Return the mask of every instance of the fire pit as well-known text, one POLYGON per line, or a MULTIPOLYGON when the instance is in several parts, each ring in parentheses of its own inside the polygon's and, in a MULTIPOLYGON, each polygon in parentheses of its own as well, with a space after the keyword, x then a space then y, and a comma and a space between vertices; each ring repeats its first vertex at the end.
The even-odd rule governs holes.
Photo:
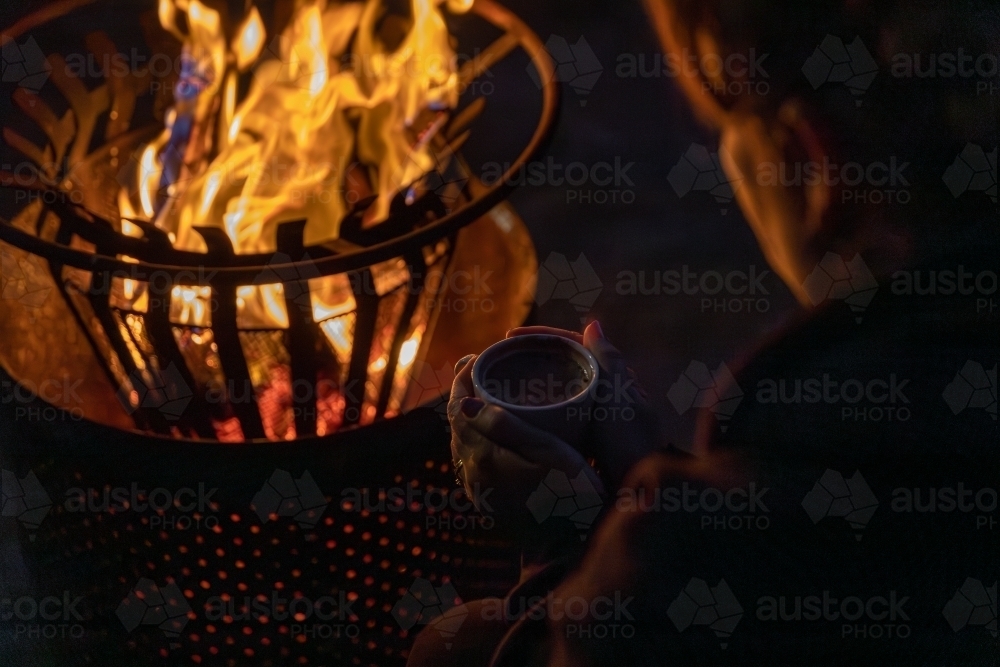
MULTIPOLYGON (((346 150, 333 183, 311 192, 315 204, 333 192, 341 204, 260 214, 264 233, 247 235, 226 209, 193 224, 161 212, 180 206, 225 149, 228 134, 205 155, 204 171, 190 170, 191 155, 153 147, 183 114, 175 95, 176 85, 207 85, 190 69, 156 89, 142 77, 70 76, 68 54, 84 49, 101 62, 138 47, 183 59, 179 43, 163 25, 187 31, 170 9, 191 13, 195 0, 162 3, 146 15, 123 14, 117 1, 62 0, 27 17, 4 33, 24 56, 29 77, 36 74, 33 48, 47 55, 44 89, 30 90, 39 78, 24 78, 13 98, 19 112, 5 117, 0 230, 0 363, 31 401, 1 402, 3 494, 31 506, 4 544, 5 594, 65 592, 81 597, 82 623, 66 641, 17 644, 12 659, 50 664, 402 665, 413 638, 433 616, 421 606, 479 597, 502 594, 518 577, 518 549, 488 526, 454 487, 445 423, 437 413, 408 409, 447 390, 455 357, 486 346, 529 313, 536 265, 533 247, 522 222, 505 200, 510 178, 489 187, 478 181, 459 150, 467 136, 491 132, 471 83, 506 56, 523 49, 541 75, 540 118, 509 170, 514 173, 539 149, 553 122, 557 96, 550 63, 539 40, 518 19, 488 0, 451 4, 483 48, 453 71, 455 90, 466 94, 423 106, 395 137, 408 142, 397 163, 404 177, 384 180, 370 151, 346 150), (291 600, 344 603, 336 619, 297 621, 291 600), (205 490, 207 500, 189 512, 151 503, 165 491, 205 490), (492 308, 471 308, 468 289, 478 278, 492 308), (137 497, 125 505, 102 502, 123 488, 137 497), (33 168, 6 167, 11 147, 33 168), (434 502, 391 504, 398 491, 434 502), (251 612, 262 601, 272 606, 264 616, 251 612), (441 497, 456 498, 455 507, 438 508, 441 497), (416 175, 405 166, 415 146, 416 175), (235 448, 217 443, 255 439, 235 448)), ((250 88, 240 64, 265 30, 264 60, 283 52, 270 38, 273 17, 233 19, 235 42, 213 70, 221 90, 212 129, 250 88), (227 73, 237 71, 236 103, 228 107, 227 73)), ((393 46, 405 42, 406 24, 381 21, 393 46)), ((321 91, 319 79, 308 79, 307 92, 321 91)))
MULTIPOLYGON (((25 115, 5 129, 5 141, 37 165, 36 179, 3 172, 3 184, 29 194, 0 226, 8 283, 12 266, 32 291, 59 293, 59 302, 40 309, 28 299, 3 299, 4 367, 27 386, 38 386, 58 368, 62 373, 92 379, 81 406, 61 404, 101 423, 171 437, 226 441, 281 440, 324 435, 391 417, 446 389, 433 379, 448 361, 523 320, 533 284, 534 255, 523 226, 504 201, 515 173, 539 150, 553 123, 557 96, 551 63, 538 39, 517 18, 489 0, 447 3, 500 29, 501 36, 458 67, 455 60, 439 7, 415 0, 408 27, 369 15, 376 3, 344 5, 341 14, 298 9, 268 47, 267 29, 255 8, 226 30, 223 17, 196 1, 161 0, 156 21, 142 20, 152 51, 171 43, 168 30, 184 40, 177 80, 151 93, 154 105, 167 106, 165 126, 140 126, 137 100, 150 91, 150 78, 108 76, 93 89, 72 76, 66 56, 49 53, 51 76, 67 110, 60 118, 48 98, 19 87, 13 98, 25 115), (478 181, 459 152, 485 106, 481 97, 459 95, 490 67, 519 47, 528 53, 543 83, 538 125, 506 175, 489 187, 478 181), (447 306, 454 272, 477 269, 498 256, 523 260, 497 289, 500 309, 469 327, 470 316, 447 306), (83 335, 41 354, 42 332, 75 328, 83 335), (296 102, 333 105, 320 132, 296 102), (474 332, 463 350, 452 329, 459 320, 474 332), (412 55, 398 74, 385 63, 404 51, 412 55), (392 33, 396 51, 378 45, 381 33, 392 33), (339 69, 327 66, 330 54, 344 58, 339 69), (294 175, 275 179, 273 170, 285 166, 294 175), (42 147, 23 138, 41 130, 42 147), (322 25, 328 42, 313 43, 322 25), (428 35, 442 42, 429 52, 428 35), (23 349, 40 352, 28 363, 23 349), (344 134, 330 139, 330 126, 344 134)), ((11 41, 98 1, 67 0, 28 17, 5 34, 11 41)), ((86 38, 87 48, 99 56, 127 51, 96 31, 86 38)))

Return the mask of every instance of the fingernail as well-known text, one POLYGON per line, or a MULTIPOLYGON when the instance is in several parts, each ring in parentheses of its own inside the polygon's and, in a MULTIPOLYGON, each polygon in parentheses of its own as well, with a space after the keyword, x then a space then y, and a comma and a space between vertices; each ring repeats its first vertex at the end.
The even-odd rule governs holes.
POLYGON ((602 328, 599 321, 595 320, 591 323, 591 325, 599 339, 605 339, 606 337, 603 332, 602 328))
POLYGON ((463 357, 455 364, 454 369, 454 375, 458 375, 465 366, 475 355, 474 354, 470 354, 463 357))
POLYGON ((464 415, 469 418, 475 418, 481 411, 485 407, 485 403, 480 399, 471 397, 467 397, 461 400, 460 409, 464 415))

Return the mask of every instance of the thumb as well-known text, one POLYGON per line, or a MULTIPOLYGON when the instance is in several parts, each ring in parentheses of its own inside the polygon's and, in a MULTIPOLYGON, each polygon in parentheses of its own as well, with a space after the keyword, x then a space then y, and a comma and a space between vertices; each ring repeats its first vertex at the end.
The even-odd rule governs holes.
POLYGON ((614 375, 628 375, 628 370, 625 358, 622 354, 605 336, 599 322, 595 320, 584 331, 584 345, 596 358, 602 369, 614 375))
POLYGON ((646 392, 639 386, 636 374, 628 365, 624 356, 604 335, 599 322, 595 320, 586 329, 584 335, 584 344, 597 360, 602 376, 601 385, 605 387, 611 386, 615 388, 615 403, 620 403, 622 398, 630 404, 646 406, 646 392))

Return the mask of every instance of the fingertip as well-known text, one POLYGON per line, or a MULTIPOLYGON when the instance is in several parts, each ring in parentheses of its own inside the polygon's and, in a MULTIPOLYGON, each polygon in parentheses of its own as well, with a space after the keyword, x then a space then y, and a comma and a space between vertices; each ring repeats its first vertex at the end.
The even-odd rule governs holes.
POLYGON ((604 333, 599 321, 594 320, 584 330, 583 340, 585 346, 592 349, 601 344, 610 344, 604 333))
POLYGON ((461 377, 471 381, 472 369, 478 357, 478 355, 473 354, 468 356, 459 362, 465 361, 461 368, 456 367, 456 377, 461 377))
POLYGON ((460 374, 462 370, 466 367, 466 365, 474 359, 476 355, 474 354, 470 354, 463 357, 455 364, 454 369, 454 374, 456 375, 460 374))
POLYGON ((626 362, 623 354, 605 337, 597 334, 588 326, 584 345, 596 358, 602 369, 615 373, 626 373, 626 362))
POLYGON ((598 333, 600 331, 598 322, 595 320, 585 327, 583 334, 583 343, 586 347, 591 348, 595 342, 603 338, 603 332, 598 333))
MULTIPOLYGON (((452 384, 450 399, 450 403, 459 401, 463 398, 474 394, 474 388, 472 380, 472 368, 477 355, 470 355, 466 358, 463 358, 455 368, 455 375, 452 384)), ((448 413, 452 414, 453 410, 448 413)))
POLYGON ((594 320, 588 325, 587 330, 593 335, 600 339, 606 339, 606 338, 599 320, 594 320))

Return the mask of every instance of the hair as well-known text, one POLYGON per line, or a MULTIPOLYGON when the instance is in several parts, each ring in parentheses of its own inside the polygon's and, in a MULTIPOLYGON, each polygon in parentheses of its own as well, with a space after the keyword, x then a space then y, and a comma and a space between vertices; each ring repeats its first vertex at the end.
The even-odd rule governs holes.
MULTIPOLYGON (((921 188, 924 184, 941 183, 942 174, 968 142, 980 144, 987 152, 996 147, 1000 82, 996 67, 1000 46, 1000 6, 990 0, 643 0, 667 52, 699 56, 714 53, 724 59, 731 54, 765 56, 766 94, 748 93, 742 81, 699 72, 678 78, 699 117, 713 125, 731 114, 751 113, 777 121, 780 109, 790 99, 800 102, 808 119, 837 159, 861 162, 886 161, 892 156, 912 164, 906 171, 913 188, 914 208, 922 196, 921 217, 933 228, 935 218, 955 217, 955 201, 946 188, 921 188), (803 70, 828 35, 849 47, 857 38, 877 65, 878 73, 866 88, 863 81, 852 92, 842 83, 821 83, 814 88, 803 70), (953 58, 961 52, 979 60, 988 76, 940 76, 949 72, 940 59, 946 53, 953 58), (938 76, 926 76, 932 56, 938 76), (984 91, 976 87, 993 85, 984 91)), ((959 215, 989 215, 991 201, 975 199, 976 213, 964 209, 959 215)), ((885 211, 878 215, 899 215, 885 211)))

